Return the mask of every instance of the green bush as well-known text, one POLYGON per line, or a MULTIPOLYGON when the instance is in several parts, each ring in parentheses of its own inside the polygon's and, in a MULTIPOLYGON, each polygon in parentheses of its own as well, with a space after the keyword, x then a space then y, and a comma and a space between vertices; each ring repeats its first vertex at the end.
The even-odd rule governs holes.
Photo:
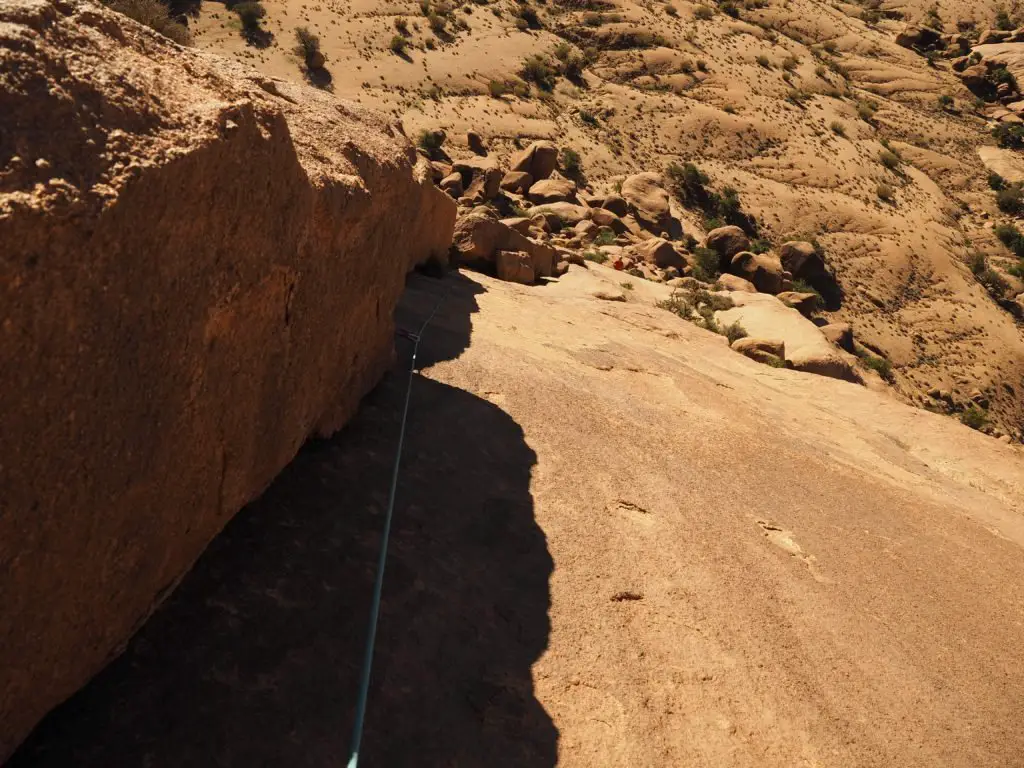
POLYGON ((431 153, 437 151, 442 145, 445 139, 445 135, 443 131, 433 131, 424 129, 419 133, 417 141, 418 145, 423 149, 431 153))
POLYGON ((997 192, 996 198, 999 209, 1005 213, 1013 215, 1020 213, 1024 207, 1024 193, 1020 185, 1014 184, 1005 187, 997 192))
POLYGON ((703 282, 712 282, 719 273, 719 268, 720 262, 719 255, 715 250, 704 247, 697 247, 694 251, 694 260, 695 262, 692 273, 695 278, 703 282))
POLYGON ((755 62, 760 66, 767 69, 771 69, 772 67, 770 59, 764 55, 757 55, 755 58, 755 62))
POLYGON ((846 131, 845 127, 842 123, 837 121, 830 122, 830 128, 832 132, 841 137, 846 137, 846 131))
POLYGON ((861 355, 861 361, 868 369, 876 371, 883 380, 892 383, 895 379, 891 363, 888 359, 876 356, 864 351, 861 355))
POLYGON ((532 7, 528 5, 520 5, 515 12, 518 17, 527 23, 528 28, 533 29, 540 29, 542 26, 536 10, 532 7))
POLYGON ((753 253, 758 254, 766 253, 770 251, 772 246, 771 242, 769 240, 761 238, 756 238, 751 241, 749 250, 753 253))
POLYGON ((876 110, 874 106, 868 102, 862 101, 857 104, 857 113, 859 118, 865 122, 872 123, 874 119, 874 115, 876 110))
POLYGON ((714 10, 710 7, 706 5, 698 5, 693 11, 693 19, 704 21, 712 19, 714 15, 714 10))
POLYGON ((989 293, 998 298, 1004 297, 1010 288, 1009 283, 997 272, 990 268, 987 268, 977 276, 978 281, 984 286, 989 293))
POLYGON ((1012 224, 1000 224, 995 226, 994 233, 1000 241, 1016 255, 1021 258, 1024 258, 1024 235, 1012 224))
POLYGON ((960 414, 960 419, 963 424, 975 430, 979 430, 986 426, 989 420, 986 411, 973 404, 960 414))
POLYGON ((307 64, 320 52, 320 41, 318 36, 310 31, 307 27, 295 27, 295 35, 297 44, 293 51, 307 64))
POLYGON ((992 134, 1003 148, 1024 149, 1024 125, 1016 124, 1001 123, 993 129, 992 134))
POLYGON ((544 57, 538 54, 535 54, 525 59, 520 71, 521 77, 528 82, 532 82, 539 88, 545 91, 549 91, 554 88, 556 75, 555 71, 544 57))
POLYGON ((570 177, 578 177, 582 172, 582 161, 579 153, 570 148, 563 148, 560 154, 560 163, 565 174, 570 177))
POLYGON ((886 149, 879 154, 879 159, 883 166, 890 170, 895 170, 899 168, 900 164, 900 157, 893 151, 886 149))
POLYGON ((594 240, 594 244, 599 246, 604 245, 613 245, 615 241, 615 233, 608 229, 601 229, 598 233, 594 240))
POLYGON ((947 110, 953 107, 955 102, 953 97, 949 95, 945 94, 938 95, 937 102, 939 107, 944 110, 947 110))
POLYGON ((191 44, 191 36, 187 26, 171 17, 168 5, 159 0, 115 0, 108 5, 111 9, 136 21, 150 28, 180 45, 186 46, 191 44))
POLYGON ((406 55, 406 50, 410 42, 404 37, 400 35, 396 35, 392 37, 389 46, 390 50, 394 53, 400 56, 406 55))
POLYGON ((730 345, 739 339, 746 338, 748 334, 744 327, 737 321, 721 329, 722 332, 729 341, 730 345))
POLYGON ((446 22, 443 16, 433 12, 429 12, 427 17, 428 25, 433 32, 438 35, 446 34, 446 22))
POLYGON ((977 276, 983 273, 987 268, 987 260, 984 254, 978 251, 973 251, 968 257, 968 265, 974 275, 977 276))
POLYGON ((988 185, 992 190, 997 191, 1004 189, 1006 185, 1005 179, 999 174, 995 172, 990 172, 987 177, 988 185))
POLYGON ((587 261, 589 261, 601 264, 605 263, 608 259, 608 255, 600 251, 589 251, 584 254, 583 258, 587 261))
POLYGON ((261 21, 266 15, 266 11, 262 3, 252 0, 236 4, 231 8, 237 13, 242 24, 243 30, 250 31, 258 29, 261 21))
POLYGON ((894 192, 893 188, 888 184, 884 183, 879 183, 876 188, 876 193, 879 198, 884 201, 889 202, 893 201, 894 192))
POLYGON ((494 98, 500 98, 508 92, 509 88, 507 83, 495 79, 491 79, 488 84, 488 88, 490 95, 494 98))
POLYGON ((996 29, 1006 31, 1011 31, 1015 29, 1014 23, 1005 10, 1000 10, 997 14, 995 20, 995 25, 996 29))

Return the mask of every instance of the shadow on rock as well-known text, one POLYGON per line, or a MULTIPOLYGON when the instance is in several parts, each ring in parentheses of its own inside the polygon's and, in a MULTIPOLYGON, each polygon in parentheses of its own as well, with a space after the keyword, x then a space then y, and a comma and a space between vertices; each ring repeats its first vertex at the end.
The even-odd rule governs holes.
MULTIPOLYGON (((289 768, 343 766, 347 758, 373 578, 404 391, 410 342, 402 339, 394 372, 367 398, 353 422, 335 438, 310 443, 257 501, 245 508, 213 542, 177 590, 134 638, 125 653, 42 723, 9 763, 7 768, 235 766, 289 768)), ((418 376, 414 382, 361 762, 368 766, 553 766, 558 732, 533 693, 531 666, 547 646, 551 556, 534 517, 529 482, 535 458, 518 425, 501 409, 463 390, 418 376)), ((414 276, 397 314, 398 325, 416 332, 442 292, 451 290, 420 343, 420 367, 458 356, 468 344, 478 285, 455 274, 440 282, 414 276)))

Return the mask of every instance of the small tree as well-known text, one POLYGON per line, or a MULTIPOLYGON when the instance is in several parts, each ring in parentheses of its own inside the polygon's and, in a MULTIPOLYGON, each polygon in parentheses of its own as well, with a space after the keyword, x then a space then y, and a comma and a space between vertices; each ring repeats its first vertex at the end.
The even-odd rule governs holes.
POLYGON ((392 37, 389 46, 390 50, 398 56, 405 56, 409 41, 404 37, 400 35, 396 35, 392 37))
POLYGON ((582 164, 581 157, 578 152, 570 148, 564 148, 561 152, 560 160, 563 170, 567 176, 574 177, 579 177, 582 173, 582 164))
POLYGON ((937 101, 939 107, 944 110, 948 110, 952 108, 955 102, 953 97, 947 94, 942 94, 938 96, 937 101))
POLYGON ((318 36, 310 31, 307 27, 295 27, 295 35, 297 44, 293 51, 306 63, 307 68, 315 69, 322 65, 322 55, 320 51, 320 41, 318 36))

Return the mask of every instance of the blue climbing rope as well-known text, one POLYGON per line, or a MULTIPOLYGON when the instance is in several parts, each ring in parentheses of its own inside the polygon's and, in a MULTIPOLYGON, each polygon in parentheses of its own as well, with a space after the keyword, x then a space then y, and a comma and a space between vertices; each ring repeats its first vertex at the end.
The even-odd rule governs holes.
POLYGON ((357 768, 367 705, 371 672, 382 593, 384 575, 401 461, 410 402, 411 389, 415 372, 419 343, 424 333, 451 289, 450 285, 441 296, 417 333, 400 332, 413 343, 397 447, 394 462, 387 508, 374 585, 363 665, 352 739, 352 746, 347 768, 357 768))

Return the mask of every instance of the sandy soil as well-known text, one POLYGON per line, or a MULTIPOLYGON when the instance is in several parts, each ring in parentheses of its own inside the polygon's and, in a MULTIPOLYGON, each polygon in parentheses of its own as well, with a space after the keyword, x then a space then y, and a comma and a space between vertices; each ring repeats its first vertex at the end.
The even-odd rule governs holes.
MULTIPOLYGON (((421 347, 423 377, 416 379, 366 738, 366 766, 1010 766, 1023 764, 1024 646, 1024 454, 946 418, 899 404, 892 396, 826 378, 762 366, 730 351, 723 339, 651 306, 659 286, 634 285, 622 303, 594 299, 595 287, 617 288, 623 276, 610 270, 575 268, 559 282, 527 289, 476 275, 450 276, 451 291, 421 347)), ((234 520, 120 659, 45 722, 9 766, 338 766, 345 761, 370 582, 404 380, 397 372, 371 397, 354 424, 333 440, 309 446, 263 497, 234 520)), ((416 276, 398 313, 401 326, 415 328, 447 286, 416 276)))

